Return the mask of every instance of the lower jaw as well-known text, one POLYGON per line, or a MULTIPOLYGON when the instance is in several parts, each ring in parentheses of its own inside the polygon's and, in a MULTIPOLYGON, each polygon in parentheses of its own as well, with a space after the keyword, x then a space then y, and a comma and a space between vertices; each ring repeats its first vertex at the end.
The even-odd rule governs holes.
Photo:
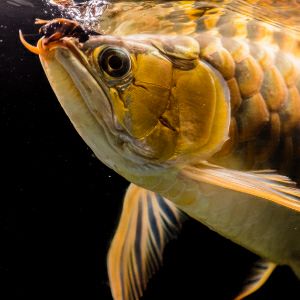
POLYGON ((104 125, 99 123, 91 112, 76 85, 62 64, 56 58, 57 54, 55 49, 50 55, 44 56, 40 56, 41 63, 51 86, 59 101, 62 107, 77 131, 82 138, 100 160, 109 167, 115 169, 120 159, 120 155, 114 151, 113 147, 110 144, 107 139, 107 133, 105 132, 104 125))

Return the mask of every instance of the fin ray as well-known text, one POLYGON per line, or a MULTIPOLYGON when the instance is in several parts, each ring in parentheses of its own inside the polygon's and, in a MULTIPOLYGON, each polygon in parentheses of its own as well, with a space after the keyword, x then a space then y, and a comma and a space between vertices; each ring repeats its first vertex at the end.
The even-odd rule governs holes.
POLYGON ((235 300, 241 300, 253 293, 257 291, 268 279, 274 270, 276 266, 274 263, 263 259, 260 260, 254 264, 253 268, 252 268, 250 276, 248 277, 242 290, 234 299, 235 300))
POLYGON ((146 190, 131 184, 126 194, 122 213, 118 227, 110 247, 107 260, 108 262, 108 273, 112 292, 114 300, 136 300, 141 297, 146 287, 148 281, 161 265, 163 256, 162 256, 165 245, 171 239, 176 237, 180 229, 183 219, 183 215, 171 202, 155 193, 146 190))
POLYGON ((214 185, 239 192, 253 195, 257 197, 262 198, 296 211, 300 213, 300 189, 296 188, 296 184, 286 176, 283 176, 276 173, 272 173, 268 169, 265 174, 261 171, 258 172, 254 171, 245 172, 223 168, 209 164, 204 163, 198 166, 192 166, 186 167, 182 170, 182 174, 190 179, 214 185))

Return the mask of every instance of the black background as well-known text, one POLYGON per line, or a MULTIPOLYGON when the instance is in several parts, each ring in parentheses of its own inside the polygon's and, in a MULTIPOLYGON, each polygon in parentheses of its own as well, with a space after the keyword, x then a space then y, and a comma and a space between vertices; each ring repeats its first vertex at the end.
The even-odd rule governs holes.
MULTIPOLYGON (((24 33, 35 34, 38 27, 33 25, 35 17, 48 19, 52 17, 52 12, 40 0, 30 0, 32 6, 14 6, 6 1, 0 0, 0 75, 1 89, 0 107, 1 159, 0 170, 1 174, 0 247, 0 299, 45 299, 50 298, 111 299, 106 270, 106 253, 120 214, 123 195, 128 184, 125 180, 101 164, 94 156, 75 131, 57 101, 44 75, 37 57, 23 48, 18 39, 18 28, 22 29, 24 33)), ((185 223, 180 238, 168 244, 164 257, 164 265, 159 272, 150 282, 143 299, 206 299, 229 300, 237 293, 252 263, 257 257, 244 249, 221 237, 195 221, 190 220, 185 223)), ((280 267, 274 273, 266 285, 257 293, 248 299, 300 299, 300 283, 288 267, 280 267)), ((27 36, 28 40, 33 42, 32 36, 27 36)))

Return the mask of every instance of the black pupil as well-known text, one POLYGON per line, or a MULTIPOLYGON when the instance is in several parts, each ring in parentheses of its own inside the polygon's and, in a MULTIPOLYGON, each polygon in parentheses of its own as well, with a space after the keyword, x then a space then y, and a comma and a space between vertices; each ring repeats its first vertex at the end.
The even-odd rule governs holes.
POLYGON ((111 68, 111 69, 116 70, 120 70, 122 66, 123 65, 122 60, 121 58, 115 55, 114 55, 110 57, 109 58, 108 63, 111 68))
POLYGON ((127 74, 130 69, 130 60, 129 56, 126 52, 121 49, 113 49, 109 48, 105 50, 104 50, 99 59, 98 58, 99 65, 102 70, 109 75, 113 77, 121 77, 127 74))

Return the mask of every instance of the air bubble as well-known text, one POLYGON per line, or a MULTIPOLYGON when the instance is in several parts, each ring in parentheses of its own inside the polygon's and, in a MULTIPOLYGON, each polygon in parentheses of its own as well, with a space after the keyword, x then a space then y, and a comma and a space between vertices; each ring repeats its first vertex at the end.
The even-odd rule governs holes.
POLYGON ((100 16, 101 16, 109 3, 108 1, 102 0, 92 0, 84 2, 80 4, 73 4, 72 6, 73 1, 52 0, 47 0, 47 4, 48 4, 50 8, 54 6, 58 8, 60 12, 62 17, 66 17, 76 21, 80 23, 84 28, 88 29, 92 29, 99 21, 100 16))

